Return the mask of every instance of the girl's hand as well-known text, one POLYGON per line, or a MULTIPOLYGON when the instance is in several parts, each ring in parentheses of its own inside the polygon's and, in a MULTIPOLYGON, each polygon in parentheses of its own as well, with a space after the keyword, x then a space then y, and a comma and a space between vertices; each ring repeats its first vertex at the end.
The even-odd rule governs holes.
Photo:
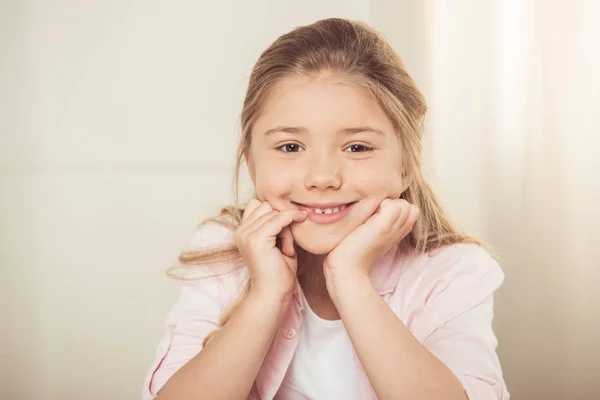
POLYGON ((294 247, 294 242, 289 225, 294 222, 303 222, 306 218, 306 212, 295 209, 291 209, 280 211, 273 210, 268 203, 253 199, 248 204, 244 213, 241 224, 235 234, 236 245, 249 269, 251 282, 251 289, 264 294, 273 294, 277 296, 288 296, 293 293, 295 286, 297 266, 297 257, 294 247))
POLYGON ((324 266, 325 276, 333 278, 337 276, 357 273, 367 275, 370 269, 375 262, 403 239, 412 229, 419 213, 417 207, 402 199, 384 199, 376 213, 351 233, 327 256, 324 266))

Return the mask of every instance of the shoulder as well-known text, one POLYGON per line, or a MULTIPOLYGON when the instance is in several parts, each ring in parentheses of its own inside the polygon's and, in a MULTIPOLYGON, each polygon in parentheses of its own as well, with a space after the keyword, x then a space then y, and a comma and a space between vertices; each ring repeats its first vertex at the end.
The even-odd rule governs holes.
POLYGON ((217 248, 235 244, 234 235, 235 233, 234 229, 228 226, 232 221, 224 218, 219 218, 219 219, 207 221, 198 225, 188 241, 188 250, 193 250, 217 248), (220 224, 218 221, 224 222, 220 224))
POLYGON ((474 281, 479 281, 487 277, 500 284, 504 278, 504 274, 498 262, 482 247, 475 244, 465 243, 459 243, 416 255, 407 255, 404 260, 403 271, 406 279, 417 277, 425 283, 438 283, 442 282, 455 283, 474 281))
POLYGON ((409 313, 429 307, 443 308, 445 312, 451 314, 460 312, 483 302, 491 296, 502 284, 504 280, 504 273, 499 264, 484 248, 474 244, 458 243, 418 255, 406 255, 403 260, 400 274, 395 292, 396 297, 395 306, 409 313))
POLYGON ((234 230, 228 226, 212 221, 198 225, 189 239, 184 251, 187 261, 185 265, 180 263, 169 271, 169 275, 180 281, 181 289, 181 300, 187 303, 191 300, 201 301, 206 304, 221 305, 226 304, 239 294, 248 276, 247 269, 240 259, 233 259, 220 251, 223 249, 235 247, 234 230))
POLYGON ((181 263, 171 269, 170 274, 172 277, 184 279, 190 278, 207 277, 222 275, 228 270, 231 272, 237 270, 242 266, 239 260, 235 260, 232 254, 236 253, 235 240, 235 230, 227 224, 228 220, 223 220, 225 223, 220 223, 220 219, 206 221, 199 224, 189 238, 186 246, 182 250, 180 261, 181 263))

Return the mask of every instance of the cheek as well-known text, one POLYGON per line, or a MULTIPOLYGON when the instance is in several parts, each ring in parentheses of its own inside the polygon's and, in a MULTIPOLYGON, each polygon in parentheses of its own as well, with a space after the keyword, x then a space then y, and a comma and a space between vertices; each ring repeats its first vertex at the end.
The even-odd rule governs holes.
POLYGON ((370 196, 375 196, 383 198, 398 198, 402 191, 402 177, 400 171, 390 173, 390 169, 379 169, 375 170, 363 169, 355 172, 353 179, 357 188, 367 197, 370 196))
POLYGON ((262 201, 284 196, 291 193, 293 185, 293 179, 291 179, 289 171, 285 168, 270 166, 272 167, 264 166, 255 169, 255 187, 258 199, 262 201))

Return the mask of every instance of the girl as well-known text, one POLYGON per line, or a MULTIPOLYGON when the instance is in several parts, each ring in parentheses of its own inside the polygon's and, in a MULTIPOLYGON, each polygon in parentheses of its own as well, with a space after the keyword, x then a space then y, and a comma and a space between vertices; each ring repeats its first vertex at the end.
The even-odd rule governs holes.
POLYGON ((256 193, 244 210, 236 207, 225 208, 220 216, 202 223, 179 260, 184 267, 172 271, 183 283, 181 295, 167 319, 167 328, 145 382, 144 399, 188 399, 509 399, 495 350, 497 343, 492 327, 492 296, 503 280, 502 270, 476 240, 454 229, 424 179, 420 167, 422 122, 426 111, 425 102, 398 55, 377 33, 364 24, 341 19, 328 19, 295 29, 277 39, 260 57, 251 74, 241 117, 242 129, 235 180, 242 160, 247 163, 256 193))

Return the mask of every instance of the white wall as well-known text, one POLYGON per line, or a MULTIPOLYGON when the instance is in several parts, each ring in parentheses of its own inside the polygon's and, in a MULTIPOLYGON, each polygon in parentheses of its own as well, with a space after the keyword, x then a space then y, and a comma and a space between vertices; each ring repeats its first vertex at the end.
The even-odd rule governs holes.
POLYGON ((233 156, 238 132, 238 117, 250 69, 261 51, 277 36, 294 26, 332 15, 361 19, 369 17, 367 1, 221 1, 217 2, 101 1, 92 2, 31 0, 0 2, 0 191, 1 341, 0 399, 132 399, 140 396, 143 377, 154 355, 166 313, 174 302, 177 286, 163 274, 186 243, 196 223, 230 201, 233 156))

